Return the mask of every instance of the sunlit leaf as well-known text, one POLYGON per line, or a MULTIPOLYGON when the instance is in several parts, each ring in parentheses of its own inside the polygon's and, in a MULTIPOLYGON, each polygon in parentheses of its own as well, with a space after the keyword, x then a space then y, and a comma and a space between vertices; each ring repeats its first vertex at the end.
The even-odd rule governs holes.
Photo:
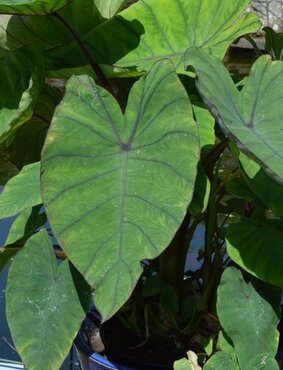
POLYGON ((7 34, 6 29, 7 31, 7 26, 11 17, 10 15, 6 15, 0 14, 0 57, 6 54, 9 50, 9 49, 7 45, 7 34))
POLYGON ((67 5, 72 0, 56 0, 58 1, 52 0, 0 0, 0 13, 12 14, 16 14, 35 15, 52 13, 67 5))
POLYGON ((98 9, 104 18, 110 18, 114 16, 121 7, 126 1, 127 0, 94 0, 94 2, 96 5, 98 9))
MULTIPOLYGON (((183 58, 185 51, 191 46, 198 46, 210 51, 215 55, 222 58, 231 42, 243 34, 257 31, 260 27, 259 19, 255 14, 243 13, 249 2, 248 0, 223 1, 219 0, 142 0, 134 4, 107 22, 84 35, 82 39, 96 62, 121 68, 130 67, 139 71, 149 70, 152 65, 161 58, 170 58, 173 62, 179 73, 184 73, 183 58)), ((71 61, 76 59, 77 44, 73 43, 65 52, 65 59, 71 61)), ((52 54, 57 61, 60 56, 55 49, 52 54)))
MULTIPOLYGON (((7 305, 6 309, 8 321, 14 344, 26 367, 30 370, 37 370, 43 367, 47 370, 59 369, 68 352, 84 318, 88 300, 89 291, 85 284, 81 282, 81 287, 84 291, 85 298, 79 297, 73 281, 73 272, 66 259, 59 267, 46 230, 42 230, 28 241, 23 249, 17 255, 9 271, 6 294, 7 305), (81 302, 85 302, 82 308, 81 302)), ((78 275, 76 281, 79 285, 78 275)))
POLYGON ((197 164, 199 157, 199 146, 196 128, 189 99, 170 61, 159 61, 147 76, 140 79, 132 88, 124 117, 114 98, 105 90, 95 85, 92 79, 86 76, 74 77, 68 82, 66 94, 53 119, 42 156, 43 165, 42 190, 47 213, 53 231, 67 255, 91 285, 95 285, 95 302, 105 318, 109 318, 129 297, 142 271, 140 261, 144 258, 153 258, 160 254, 170 242, 182 221, 193 192, 197 164))
POLYGON ((238 91, 229 74, 220 60, 206 53, 199 48, 189 49, 185 58, 186 64, 192 65, 196 71, 198 76, 197 86, 206 103, 224 131, 238 146, 242 150, 252 157, 263 166, 265 170, 279 182, 283 184, 283 148, 282 144, 283 124, 283 95, 281 86, 283 86, 283 62, 278 61, 272 62, 270 56, 263 55, 255 62, 242 90, 238 91))

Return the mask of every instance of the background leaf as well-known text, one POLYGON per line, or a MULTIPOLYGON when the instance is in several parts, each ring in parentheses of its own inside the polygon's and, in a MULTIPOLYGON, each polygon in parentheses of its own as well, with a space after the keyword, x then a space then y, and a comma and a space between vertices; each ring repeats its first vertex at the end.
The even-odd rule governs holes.
POLYGON ((74 77, 68 82, 66 94, 60 106, 55 112, 55 116, 50 128, 42 158, 42 190, 47 213, 53 231, 67 255, 91 285, 95 286, 95 303, 106 319, 113 315, 129 297, 142 271, 140 261, 145 258, 154 258, 166 248, 180 225, 192 196, 199 153, 198 139, 189 99, 170 62, 165 60, 157 63, 146 77, 140 79, 132 88, 124 117, 116 101, 107 91, 95 85, 92 79, 86 76, 74 77), (70 201, 74 207, 69 207, 70 201))
POLYGON ((244 154, 240 152, 239 159, 244 177, 252 191, 264 202, 266 206, 272 210, 277 216, 283 217, 283 189, 282 185, 266 174, 262 169, 260 165, 244 154))
POLYGON ((21 211, 26 208, 32 207, 41 203, 42 203, 41 197, 40 186, 40 164, 41 163, 38 162, 25 166, 16 176, 9 180, 0 196, 0 219, 3 218, 13 216, 21 211))
POLYGON ((282 32, 276 33, 272 28, 268 27, 264 27, 263 29, 265 32, 265 37, 266 41, 265 46, 265 50, 271 55, 274 60, 283 60, 283 34, 282 32))
MULTIPOLYGON (((56 17, 51 15, 47 16, 36 16, 16 15, 11 18, 7 28, 7 45, 12 50, 17 49, 21 46, 36 43, 40 44, 45 49, 45 60, 47 68, 52 69, 55 65, 57 69, 82 66, 86 65, 88 61, 77 44, 73 42, 73 37, 62 22, 56 17), (73 53, 65 56, 65 53, 68 49, 70 44, 73 45, 73 53)), ((104 20, 98 11, 93 0, 73 0, 69 5, 58 11, 58 15, 66 22, 77 35, 80 38, 101 24, 104 20)))
MULTIPOLYGON (((238 360, 240 369, 243 370, 252 370, 249 364, 253 359, 266 354, 271 357, 275 357, 277 350, 279 334, 276 328, 278 324, 279 320, 277 313, 270 302, 265 299, 264 291, 256 290, 252 284, 245 282, 240 271, 235 268, 230 267, 225 269, 218 289, 217 300, 217 312, 222 326, 227 334, 233 342, 238 360)), ((276 294, 278 302, 277 306, 279 309, 280 297, 280 289, 276 294)), ((263 367, 265 370, 274 369, 276 368, 263 367)))
POLYGON ((0 148, 0 185, 5 185, 9 179, 16 175, 19 172, 17 167, 6 158, 6 154, 5 156, 4 153, 1 153, 1 149, 3 148, 0 148))
POLYGON ((4 56, 9 50, 8 46, 7 45, 7 26, 11 17, 10 15, 6 15, 0 14, 0 56, 1 58, 3 54, 4 56))
POLYGON ((283 252, 283 244, 282 231, 277 230, 272 223, 265 220, 262 222, 249 219, 242 219, 240 223, 228 225, 226 235, 227 251, 231 259, 251 274, 269 283, 282 288, 283 286, 283 272, 282 268, 283 252), (256 257, 260 255, 260 259, 256 257))
POLYGON ((198 48, 194 48, 189 50, 185 58, 187 64, 193 65, 198 75, 198 88, 206 103, 222 128, 232 139, 238 145, 239 149, 250 155, 264 167, 266 171, 278 181, 283 184, 283 148, 281 139, 283 130, 283 96, 281 87, 283 83, 283 62, 272 62, 269 56, 262 56, 255 62, 242 90, 238 91, 229 74, 220 60, 204 52, 198 48))
POLYGON ((26 46, 22 48, 4 55, 0 60, 0 67, 1 71, 0 78, 0 142, 2 141, 10 134, 11 130, 28 120, 31 116, 38 95, 43 83, 43 71, 39 49, 34 46, 26 46))
MULTIPOLYGON (((46 230, 42 230, 28 241, 23 250, 19 252, 11 266, 8 277, 6 297, 7 303, 6 309, 8 321, 14 344, 26 367, 30 370, 39 370, 44 363, 44 369, 49 370, 58 369, 67 355, 81 323, 84 318, 88 300, 84 298, 86 307, 81 307, 81 301, 73 281, 72 272, 67 259, 58 267, 54 252, 46 230)), ((85 296, 89 299, 88 290, 85 284, 80 287, 85 289, 85 296)))
POLYGON ((116 13, 126 1, 127 0, 94 0, 94 2, 96 6, 104 18, 109 18, 113 17, 116 13))
POLYGON ((40 160, 43 145, 47 131, 52 119, 55 107, 58 105, 62 97, 62 93, 56 88, 45 84, 39 96, 31 118, 14 130, 12 134, 4 143, 7 157, 11 162, 16 164, 19 169, 26 165, 40 160))
POLYGON ((0 0, 0 13, 13 14, 20 14, 33 15, 46 14, 55 12, 69 3, 72 0, 0 0))
MULTIPOLYGON (((248 0, 223 1, 219 0, 142 0, 132 5, 107 22, 89 32, 81 38, 91 53, 96 62, 120 68, 126 68, 131 67, 140 71, 147 71, 157 61, 162 58, 170 58, 177 69, 178 73, 184 73, 183 62, 183 55, 189 46, 200 46, 218 56, 222 58, 231 42, 243 34, 257 31, 260 27, 259 18, 254 14, 242 14, 249 2, 248 0), (212 8, 217 10, 211 13, 212 8)), ((71 61, 78 47, 73 43, 65 52, 65 59, 71 61)), ((58 61, 60 56, 55 49, 52 53, 53 58, 58 61)))

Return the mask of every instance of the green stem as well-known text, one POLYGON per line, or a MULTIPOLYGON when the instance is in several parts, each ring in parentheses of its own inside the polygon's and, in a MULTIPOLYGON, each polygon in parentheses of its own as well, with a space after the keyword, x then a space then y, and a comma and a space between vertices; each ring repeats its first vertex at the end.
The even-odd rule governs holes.
POLYGON ((247 41, 253 46, 253 48, 255 51, 258 57, 259 56, 263 55, 263 53, 259 48, 255 41, 254 40, 250 35, 245 35, 247 36, 244 36, 247 41))
POLYGON ((188 211, 180 227, 175 236, 169 245, 164 252, 160 255, 158 259, 159 263, 159 271, 160 277, 163 281, 171 286, 175 290, 178 295, 182 295, 185 262, 188 248, 187 239, 188 232, 191 216, 188 211))

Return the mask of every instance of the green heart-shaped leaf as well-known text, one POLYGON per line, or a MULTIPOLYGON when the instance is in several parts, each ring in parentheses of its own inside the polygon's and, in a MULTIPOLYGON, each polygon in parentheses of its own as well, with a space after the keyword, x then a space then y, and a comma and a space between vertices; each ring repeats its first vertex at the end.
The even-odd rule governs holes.
POLYGON ((89 297, 89 291, 83 282, 81 287, 85 289, 85 298, 79 297, 74 283, 69 263, 66 259, 59 267, 57 264, 53 248, 46 230, 42 230, 28 240, 23 250, 19 252, 11 266, 8 277, 6 296, 7 304, 6 309, 8 321, 14 343, 26 367, 30 370, 44 369, 49 370, 59 369, 70 349, 81 323, 85 316, 85 311, 81 304, 80 298, 84 301, 83 305, 87 305, 89 297))
POLYGON ((185 59, 187 64, 194 66, 198 76, 197 86, 206 103, 224 131, 237 143, 239 148, 255 158, 265 169, 271 175, 278 181, 283 183, 283 148, 282 144, 283 122, 283 96, 281 86, 283 86, 283 62, 278 61, 272 62, 270 56, 262 56, 255 62, 242 90, 238 91, 229 74, 220 60, 204 52, 199 47, 188 50, 185 59))
MULTIPOLYGON (((149 70, 154 63, 163 58, 170 58, 177 69, 178 73, 184 73, 182 62, 185 51, 191 46, 198 46, 210 51, 215 55, 222 58, 230 44, 238 37, 247 33, 257 31, 260 27, 259 19, 255 14, 247 13, 243 14, 249 2, 248 0, 237 0, 233 1, 211 0, 141 0, 126 9, 110 20, 97 27, 81 38, 97 63, 106 64, 117 68, 134 67, 139 71, 149 70)), ((65 58, 70 61, 76 55, 77 46, 74 42, 65 53, 65 58)), ((52 54, 54 59, 60 58, 56 49, 52 54)))
POLYGON ((40 186, 40 164, 41 163, 37 162, 30 165, 25 166, 18 174, 8 181, 3 191, 0 196, 0 219, 12 216, 18 213, 26 208, 32 207, 41 203, 42 203, 41 197, 40 186))
MULTIPOLYGON (((279 320, 277 313, 272 306, 272 303, 266 299, 266 291, 271 292, 273 295, 271 299, 277 302, 277 306, 279 307, 281 293, 279 289, 272 292, 272 289, 261 286, 256 289, 251 282, 246 283, 242 276, 241 272, 235 268, 226 268, 222 276, 217 295, 217 312, 222 326, 227 334, 231 339, 234 345, 239 364, 240 370, 251 370, 252 368, 248 365, 251 360, 260 356, 268 354, 268 356, 274 358, 277 351, 279 335, 277 328, 279 320)), ((269 366, 263 369, 269 369, 269 366)))
POLYGON ((38 15, 43 14, 53 13, 65 6, 73 0, 0 0, 0 13, 13 14, 38 15))
POLYGON ((125 115, 123 115, 115 99, 105 90, 95 85, 93 80, 88 76, 74 77, 68 82, 65 98, 55 113, 42 156, 42 190, 47 213, 53 231, 69 258, 95 289, 96 295, 96 304, 106 319, 114 314, 129 297, 142 271, 140 261, 145 258, 154 258, 167 247, 182 221, 193 192, 197 164, 199 157, 199 145, 196 128, 189 99, 171 63, 164 60, 156 64, 146 77, 140 79, 131 90, 125 115))
POLYGON ((283 287, 283 271, 282 267, 283 253, 283 242, 282 233, 276 229, 266 221, 263 223, 253 221, 249 219, 242 219, 240 223, 229 225, 226 234, 227 251, 232 260, 234 261, 243 268, 255 276, 271 284, 281 287, 283 287), (260 258, 256 258, 256 256, 260 256, 260 258))
POLYGON ((104 18, 110 18, 114 16, 121 7, 126 1, 127 0, 94 0, 94 2, 100 12, 104 18))

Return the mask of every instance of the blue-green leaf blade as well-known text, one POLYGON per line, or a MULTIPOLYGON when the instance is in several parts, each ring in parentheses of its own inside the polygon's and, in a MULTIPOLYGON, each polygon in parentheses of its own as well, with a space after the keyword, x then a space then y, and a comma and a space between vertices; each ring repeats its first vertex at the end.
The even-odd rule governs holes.
POLYGON ((0 219, 12 216, 27 208, 29 208, 42 203, 40 187, 40 164, 41 163, 37 162, 26 166, 15 176, 8 181, 3 190, 0 196, 0 219))
POLYGON ((220 60, 206 53, 199 48, 192 48, 185 54, 186 65, 193 65, 198 75, 198 88, 206 103, 224 131, 238 146, 240 150, 253 157, 265 170, 271 176, 278 182, 283 183, 283 148, 282 144, 283 126, 283 96, 281 87, 283 83, 283 61, 272 62, 270 57, 265 55, 257 59, 252 68, 250 76, 248 77, 242 90, 238 91, 229 74, 220 60), (214 94, 217 89, 218 94, 214 94))
MULTIPOLYGON (((223 328, 233 343, 239 364, 240 370, 252 370, 249 364, 254 358, 262 356, 275 357, 277 351, 279 336, 277 329, 279 318, 277 313, 273 307, 272 302, 267 301, 263 288, 255 288, 251 282, 246 283, 240 271, 235 268, 230 267, 225 269, 218 289, 217 298, 217 313, 223 328)), ((280 300, 280 292, 278 289, 278 303, 278 307, 280 300)), ((265 370, 276 368, 272 367, 264 367, 265 370)))
MULTIPOLYGON (((67 259, 58 267, 52 245, 46 230, 42 230, 28 241, 22 250, 16 256, 11 266, 8 277, 6 296, 7 304, 6 309, 8 321, 14 344, 26 367, 31 370, 37 370, 43 367, 47 370, 59 369, 70 349, 74 338, 80 327, 81 322, 85 316, 85 312, 81 305, 77 290, 74 284, 69 264, 67 259)), ((86 286, 84 286, 85 294, 89 293, 86 286)))
POLYGON ((124 117, 115 99, 107 91, 96 86, 90 76, 74 77, 68 82, 66 95, 56 112, 47 139, 42 158, 42 192, 51 226, 62 247, 70 259, 91 285, 95 287, 95 302, 105 318, 109 318, 129 297, 141 273, 140 261, 144 258, 154 258, 163 251, 170 242, 182 221, 193 192, 197 164, 199 157, 199 146, 196 127, 188 97, 170 61, 159 61, 148 74, 132 87, 124 117), (70 201, 74 206, 69 209, 70 201))

